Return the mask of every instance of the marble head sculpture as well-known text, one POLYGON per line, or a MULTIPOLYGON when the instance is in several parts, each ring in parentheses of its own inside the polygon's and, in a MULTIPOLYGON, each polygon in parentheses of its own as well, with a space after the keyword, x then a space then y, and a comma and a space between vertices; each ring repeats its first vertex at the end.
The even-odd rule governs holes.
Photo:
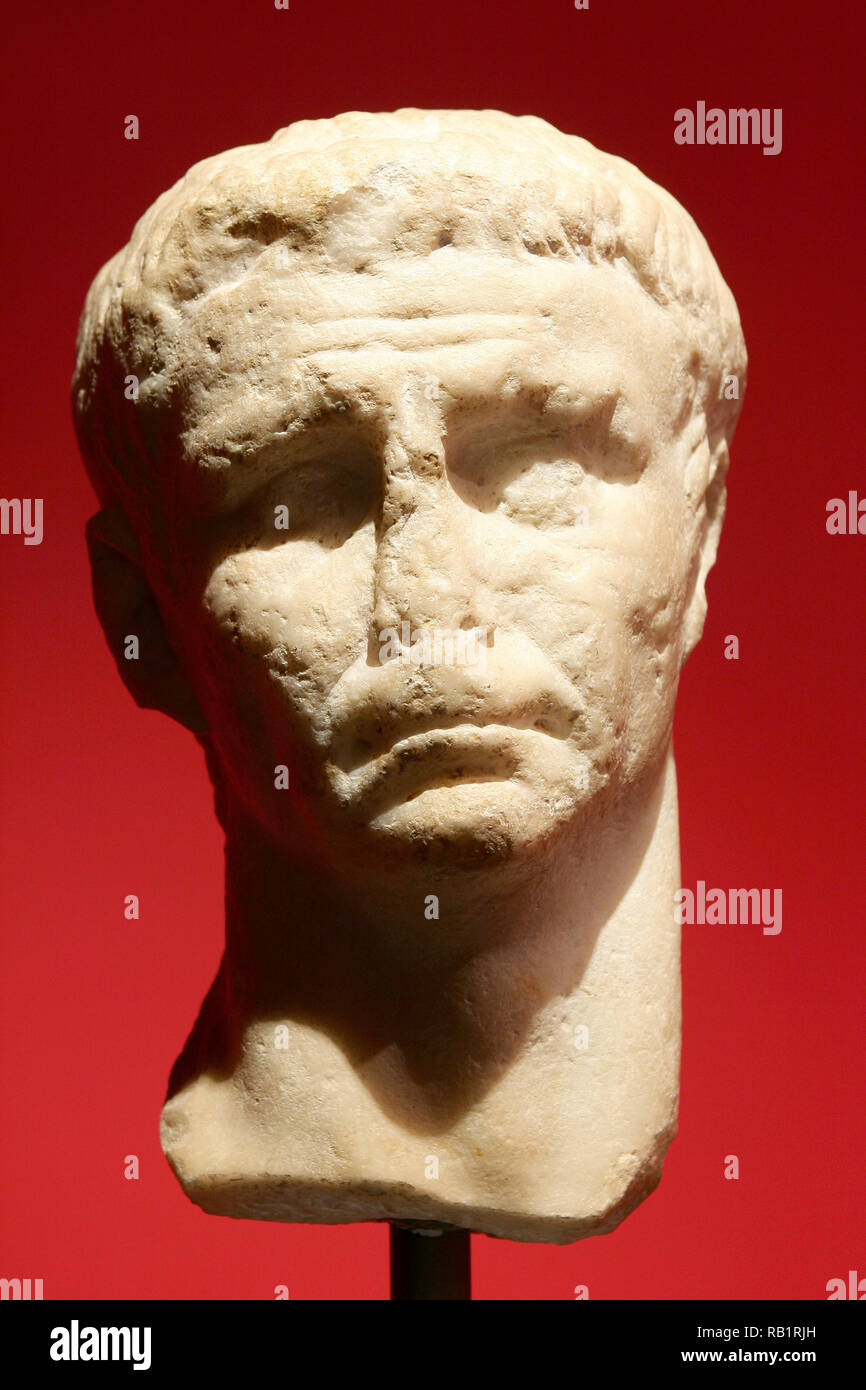
POLYGON ((655 1188, 676 1124, 680 1037, 678 830, 672 724, 679 669, 703 630, 706 582, 722 524, 728 451, 744 387, 746 355, 735 304, 696 225, 673 198, 630 165, 529 115, 409 109, 298 122, 260 143, 206 159, 157 200, 91 286, 81 322, 72 398, 81 450, 103 508, 87 527, 97 609, 122 676, 138 702, 179 719, 202 743, 226 840, 226 933, 224 958, 171 1079, 161 1124, 164 1150, 187 1195, 208 1212, 281 1221, 395 1220, 420 1229, 455 1226, 518 1240, 564 1242, 610 1230, 655 1188))

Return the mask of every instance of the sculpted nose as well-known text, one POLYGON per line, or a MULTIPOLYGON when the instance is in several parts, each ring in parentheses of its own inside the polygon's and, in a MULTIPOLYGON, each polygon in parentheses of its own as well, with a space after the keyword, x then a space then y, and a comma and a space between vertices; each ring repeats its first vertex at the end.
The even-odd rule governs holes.
POLYGON ((419 423, 414 429, 398 428, 388 438, 385 449, 383 504, 374 569, 374 588, 369 641, 371 655, 381 647, 384 632, 409 624, 411 629, 465 629, 489 626, 483 579, 468 523, 465 507, 448 482, 442 431, 419 423))

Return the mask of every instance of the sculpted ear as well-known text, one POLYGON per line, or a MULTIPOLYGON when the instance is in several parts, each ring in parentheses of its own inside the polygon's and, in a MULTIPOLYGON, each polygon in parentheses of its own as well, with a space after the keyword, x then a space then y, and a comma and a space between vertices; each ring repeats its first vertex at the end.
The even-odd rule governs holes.
POLYGON ((689 484, 702 501, 698 501, 697 547, 689 577, 690 592, 685 615, 681 656, 682 665, 702 635, 707 609, 705 587, 707 576, 716 558, 725 509, 726 495, 725 483, 729 460, 728 446, 726 440, 721 440, 712 454, 706 441, 693 459, 690 468, 689 484))
POLYGON ((207 728, 195 695, 168 641, 159 607, 143 570, 138 541, 122 509, 114 503, 91 518, 86 527, 95 608, 121 677, 139 706, 161 710, 198 735, 207 733, 207 728))

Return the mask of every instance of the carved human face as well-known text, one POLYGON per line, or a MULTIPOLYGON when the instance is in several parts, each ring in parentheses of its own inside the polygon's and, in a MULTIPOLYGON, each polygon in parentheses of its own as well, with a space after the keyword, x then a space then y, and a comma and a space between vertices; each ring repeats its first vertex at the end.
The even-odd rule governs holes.
POLYGON ((392 260, 375 272, 282 269, 268 252, 244 279, 214 291, 191 319, 183 349, 189 371, 173 527, 178 608, 174 626, 229 789, 290 854, 308 845, 382 847, 389 855, 494 862, 532 852, 632 786, 667 747, 699 536, 694 451, 686 439, 687 349, 679 325, 621 270, 544 258, 517 259, 448 246, 425 257, 392 260), (400 638, 414 643, 416 659, 406 659, 400 638))

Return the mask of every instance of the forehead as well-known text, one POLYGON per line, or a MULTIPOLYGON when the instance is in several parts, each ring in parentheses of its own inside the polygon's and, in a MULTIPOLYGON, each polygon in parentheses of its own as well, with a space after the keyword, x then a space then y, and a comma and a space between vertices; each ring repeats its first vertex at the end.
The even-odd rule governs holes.
POLYGON ((659 306, 620 268, 528 256, 524 259, 447 247, 426 257, 394 259, 370 274, 295 264, 283 269, 273 246, 241 281, 215 289, 189 320, 182 355, 191 368, 184 415, 184 451, 201 461, 275 433, 322 427, 331 415, 343 430, 355 419, 375 422, 388 417, 414 384, 445 418, 486 404, 540 411, 549 397, 591 406, 618 396, 647 429, 677 415, 686 351, 679 320, 659 306))

